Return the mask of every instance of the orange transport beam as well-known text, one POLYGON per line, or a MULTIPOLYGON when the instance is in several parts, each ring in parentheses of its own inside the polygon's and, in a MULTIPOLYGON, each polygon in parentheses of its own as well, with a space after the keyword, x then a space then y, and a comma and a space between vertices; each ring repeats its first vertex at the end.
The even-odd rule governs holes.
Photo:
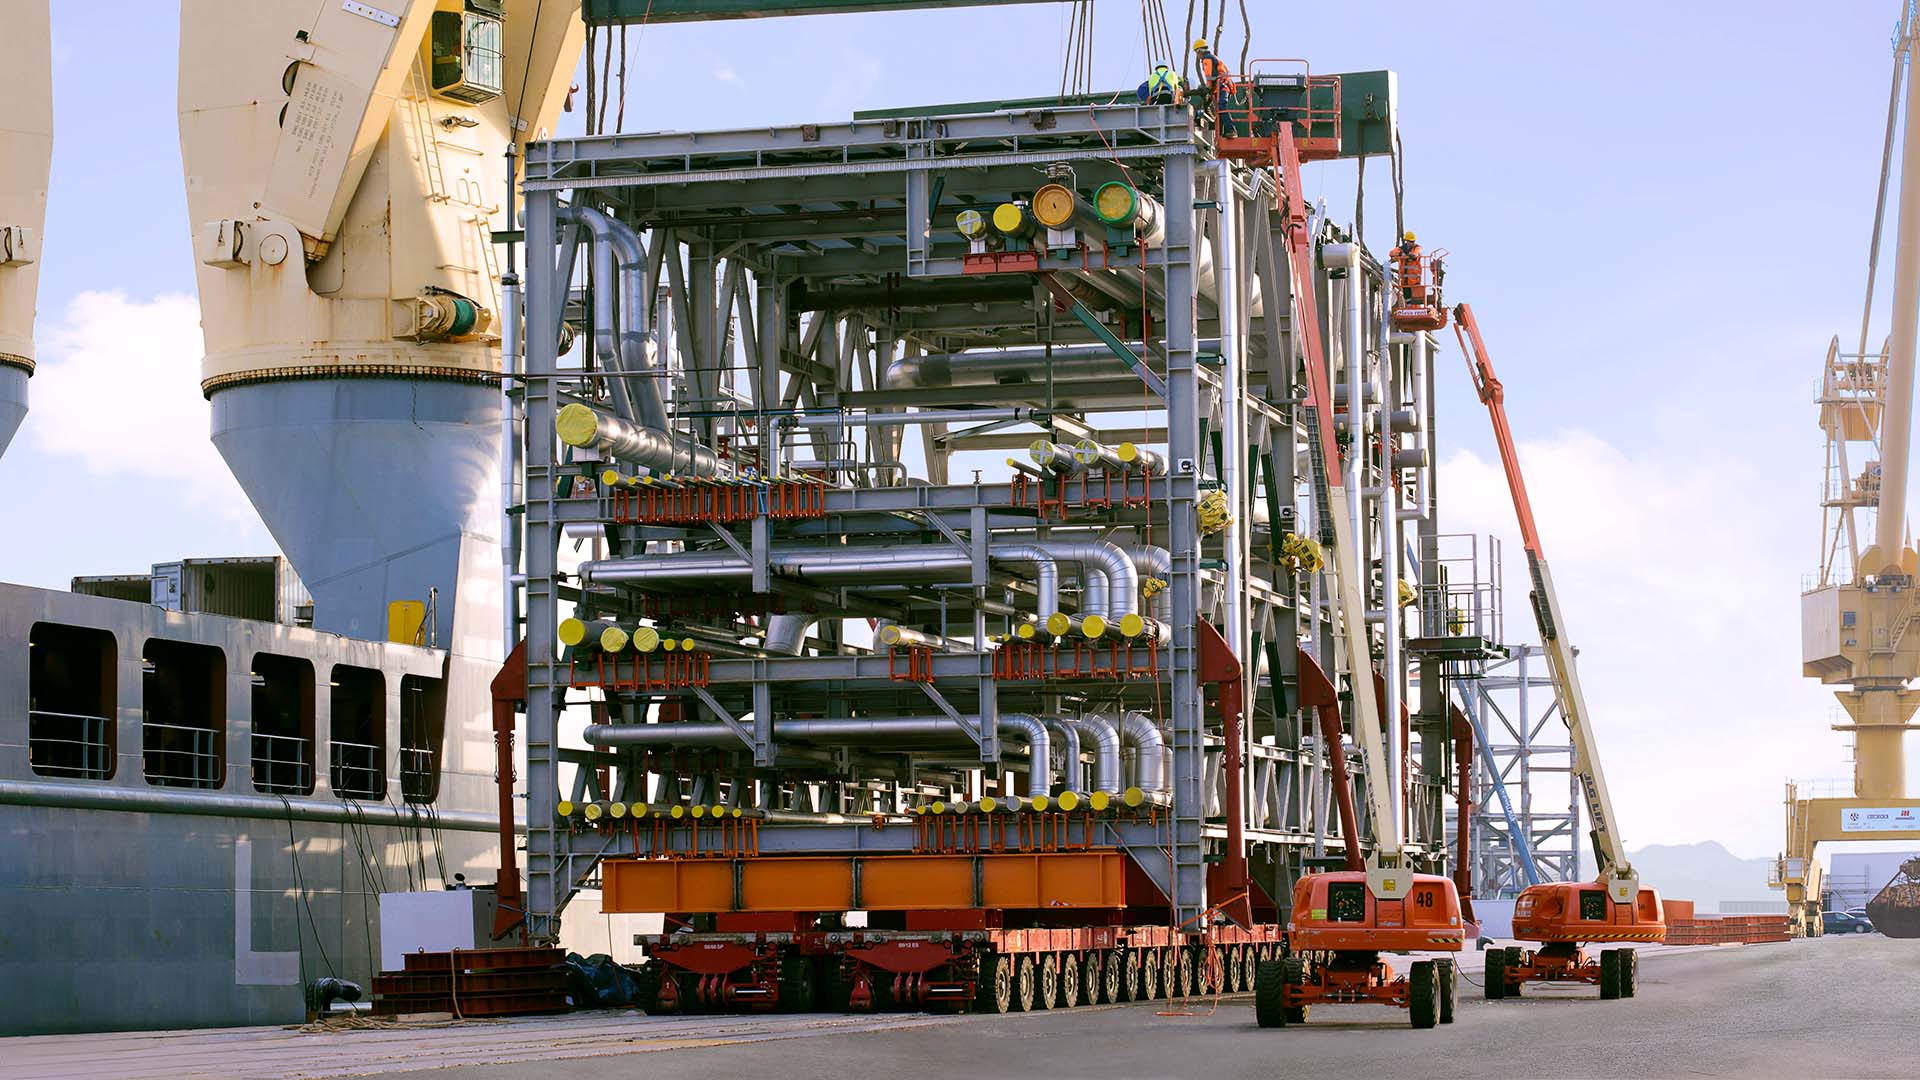
POLYGON ((1071 909, 1118 909, 1125 906, 1126 856, 1114 850, 1026 854, 767 857, 749 859, 607 860, 602 863, 603 910, 609 913, 692 913, 850 911, 924 911, 974 908, 1048 910, 1071 909))

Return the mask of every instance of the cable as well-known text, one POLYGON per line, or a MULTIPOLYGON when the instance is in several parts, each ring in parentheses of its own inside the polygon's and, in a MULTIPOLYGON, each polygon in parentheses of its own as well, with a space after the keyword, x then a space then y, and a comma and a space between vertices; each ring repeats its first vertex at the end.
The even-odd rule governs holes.
MULTIPOLYGON (((297 854, 297 839, 295 834, 293 809, 289 800, 283 796, 279 798, 286 810, 286 819, 289 831, 289 853, 294 875, 295 884, 319 953, 330 977, 338 978, 338 973, 326 951, 310 903, 309 892, 305 885, 297 854)), ((304 950, 301 950, 302 980, 304 985, 304 950)))
POLYGON ((1252 31, 1246 0, 1239 0, 1239 9, 1242 17, 1243 27, 1243 46, 1239 71, 1242 78, 1247 78, 1249 74, 1249 62, 1252 31))

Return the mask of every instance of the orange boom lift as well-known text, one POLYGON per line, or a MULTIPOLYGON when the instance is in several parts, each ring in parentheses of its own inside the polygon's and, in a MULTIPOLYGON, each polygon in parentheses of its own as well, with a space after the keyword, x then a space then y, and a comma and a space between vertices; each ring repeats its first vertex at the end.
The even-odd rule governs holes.
MULTIPOLYGON (((1372 649, 1365 617, 1365 578, 1343 478, 1333 420, 1334 407, 1311 274, 1315 253, 1308 225, 1297 150, 1288 124, 1277 132, 1278 167, 1287 211, 1287 239, 1305 361, 1312 447, 1326 464, 1327 513, 1334 537, 1332 551, 1342 629, 1355 674, 1350 680, 1356 738, 1363 754, 1375 847, 1370 860, 1362 861, 1357 835, 1349 829, 1346 870, 1305 875, 1295 883, 1287 929, 1290 955, 1257 966, 1254 990, 1257 1021, 1262 1028, 1304 1023, 1314 1003, 1372 1003, 1407 1008, 1413 1028, 1453 1022, 1455 969, 1450 959, 1417 961, 1401 976, 1380 955, 1387 952, 1460 950, 1464 937, 1458 893, 1451 878, 1415 872, 1403 848, 1398 793, 1388 774, 1388 756, 1394 753, 1367 668, 1372 649)), ((1322 704, 1334 700, 1334 688, 1302 664, 1302 697, 1322 704)))
POLYGON ((1524 542, 1533 589, 1530 600, 1562 713, 1571 731, 1575 749, 1574 767, 1586 799, 1600 872, 1594 882, 1553 882, 1528 886, 1515 902, 1514 937, 1541 944, 1536 950, 1517 947, 1488 950, 1484 991, 1490 1000, 1518 995, 1527 981, 1597 983, 1603 1000, 1635 996, 1638 954, 1629 944, 1664 942, 1666 930, 1659 894, 1640 885, 1619 833, 1595 745, 1590 717, 1574 664, 1574 651, 1564 632, 1565 625, 1533 516, 1504 404, 1504 395, 1470 307, 1462 303, 1455 311, 1455 328, 1480 398, 1487 405, 1524 542), (1583 943, 1614 943, 1594 956, 1582 948, 1583 943))

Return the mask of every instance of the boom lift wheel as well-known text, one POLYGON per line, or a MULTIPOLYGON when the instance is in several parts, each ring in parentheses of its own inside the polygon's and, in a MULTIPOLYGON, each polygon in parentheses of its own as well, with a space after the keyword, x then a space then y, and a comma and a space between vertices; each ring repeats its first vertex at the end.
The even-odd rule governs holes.
POLYGON ((979 1008, 984 1012, 1002 1014, 1013 1011, 1015 1000, 1013 966, 1013 958, 1000 954, 991 954, 982 959, 977 999, 979 1008))
POLYGON ((1031 955, 1021 955, 1017 961, 1014 983, 1015 1005, 1017 1010, 1023 1012, 1032 1011, 1036 1006, 1036 979, 1035 963, 1031 955))
POLYGON ((1289 1010, 1284 1006, 1285 980, 1282 969, 1286 961, 1265 961, 1255 969, 1254 992, 1257 1025, 1262 1028, 1272 1028, 1285 1027, 1290 1021, 1289 1010))
POLYGON ((1600 999, 1605 1000, 1615 1000, 1621 997, 1621 973, 1620 950, 1606 949, 1601 952, 1599 962, 1599 979, 1600 999))
MULTIPOLYGON (((1506 957, 1506 966, 1509 971, 1525 967, 1528 963, 1526 950, 1518 946, 1510 946, 1505 949, 1506 957)), ((1523 983, 1510 980, 1505 991, 1505 997, 1516 997, 1521 996, 1523 983)))
POLYGON ((1637 973, 1638 963, 1637 950, 1630 948, 1623 948, 1619 950, 1621 957, 1621 997, 1630 998, 1635 996, 1637 988, 1637 973))
POLYGON ((1412 962, 1409 980, 1409 1012, 1411 1026, 1416 1029, 1428 1029, 1434 1027, 1438 1019, 1438 989, 1434 960, 1412 962))
POLYGON ((1051 1009, 1057 1007, 1060 997, 1061 982, 1059 960, 1056 954, 1048 953, 1043 956, 1039 962, 1036 982, 1035 1003, 1038 1009, 1051 1009))
POLYGON ((1456 967, 1453 960, 1442 958, 1434 961, 1436 978, 1439 991, 1439 1024, 1452 1024, 1454 1019, 1457 985, 1456 967))
POLYGON ((1484 983, 1484 993, 1487 1000, 1501 1000, 1507 996, 1507 951, 1501 948, 1487 949, 1485 954, 1484 983))
POLYGON ((1075 953, 1065 953, 1060 955, 1059 963, 1060 971, 1060 993, 1057 1007, 1065 1009, 1075 1008, 1080 1004, 1082 991, 1081 967, 1081 959, 1075 953))
MULTIPOLYGON (((1303 986, 1307 984, 1307 960, 1297 957, 1290 957, 1278 961, 1282 986, 1303 986)), ((1308 1022, 1311 1006, 1307 1004, 1285 1007, 1284 1012, 1286 1022, 1292 1024, 1303 1024, 1308 1022)))

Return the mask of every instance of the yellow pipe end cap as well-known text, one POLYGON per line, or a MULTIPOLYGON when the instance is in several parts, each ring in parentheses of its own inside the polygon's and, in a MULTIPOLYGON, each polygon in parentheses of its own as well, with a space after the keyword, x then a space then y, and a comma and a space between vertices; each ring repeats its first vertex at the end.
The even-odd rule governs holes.
POLYGON ((622 476, 617 470, 609 468, 603 471, 601 479, 606 486, 619 486, 622 482, 622 476))
POLYGON ((679 647, 678 640, 670 637, 663 637, 660 642, 660 646, 663 651, 670 652, 676 651, 679 647))
POLYGON ((638 652, 649 653, 661 646, 661 639, 659 634, 654 628, 642 626, 635 629, 631 636, 631 643, 638 652))
POLYGON ((611 653, 617 653, 624 649, 629 642, 630 638, 627 632, 616 626, 609 626, 602 631, 599 640, 600 646, 603 651, 611 653))
POLYGON ((743 816, 743 809, 736 807, 729 809, 729 816, 733 818, 737 819, 743 816))
POLYGON ((636 819, 645 818, 650 813, 650 808, 647 804, 641 803, 635 803, 630 806, 631 815, 636 819))
POLYGON ((1095 192, 1094 204, 1097 215, 1109 225, 1121 225, 1131 222, 1136 212, 1137 196, 1132 187, 1120 181, 1108 181, 1095 192))
POLYGON ((695 642, 693 638, 688 637, 680 640, 679 645, 680 650, 684 652, 692 652, 695 648, 695 642))
POLYGON ((1096 639, 1104 636, 1107 626, 1107 622, 1103 617, 1096 615, 1087 615, 1082 622, 1082 632, 1087 638, 1096 639))
POLYGON ((1065 791, 1058 798, 1059 808, 1064 811, 1071 811, 1077 809, 1083 801, 1082 797, 1075 791, 1065 791))
POLYGON ((1050 183, 1035 192, 1031 202, 1033 216, 1049 228, 1056 229, 1064 228, 1072 221, 1078 199, 1072 190, 1062 184, 1050 183))
POLYGON ((1139 787, 1128 787, 1122 794, 1122 802, 1129 807, 1139 807, 1145 803, 1145 793, 1139 787))
POLYGON ((576 402, 564 406, 556 416, 556 432, 561 440, 570 446, 583 447, 590 444, 598 432, 599 418, 591 408, 583 404, 576 402))
POLYGON ((940 800, 936 800, 928 805, 928 811, 935 815, 943 814, 946 810, 946 804, 940 800))
POLYGON ((1051 801, 1049 797, 1045 795, 1037 795, 1032 797, 1030 804, 1032 808, 1037 811, 1046 811, 1051 806, 1051 801))
POLYGON ((710 815, 717 819, 723 818, 729 816, 728 808, 722 805, 715 805, 710 808, 710 815))
POLYGON ((1140 457, 1140 448, 1132 442, 1122 442, 1116 449, 1116 456, 1124 463, 1132 463, 1140 457))
POLYGON ((1088 801, 1091 809, 1098 811, 1104 811, 1110 806, 1112 798, 1110 792, 1098 791, 1091 794, 1088 801))
POLYGON ((558 638, 562 644, 570 647, 579 645, 585 640, 587 631, 586 624, 580 620, 573 617, 562 620, 558 628, 558 638))
POLYGON ((620 819, 626 817, 627 813, 627 808, 624 803, 614 802, 609 805, 608 810, 609 816, 615 819, 620 819))
POLYGON ((603 808, 597 804, 587 804, 584 809, 584 815, 587 820, 592 821, 598 820, 605 812, 603 808))
POLYGON ((1055 612, 1047 616, 1045 625, 1049 633, 1056 637, 1064 636, 1071 631, 1071 618, 1063 612, 1055 612))
POLYGON ((879 638, 881 644, 889 646, 897 645, 901 638, 901 629, 898 625, 890 623, 880 629, 879 638))
POLYGON ((708 809, 703 805, 694 805, 689 811, 691 818, 698 819, 705 817, 708 809))
POLYGON ((1145 630, 1146 625, 1144 617, 1137 613, 1130 613, 1123 616, 1119 623, 1119 628, 1122 635, 1128 638, 1139 637, 1145 630))
POLYGON ((987 218, 977 210, 968 209, 959 212, 955 219, 956 226, 961 235, 970 240, 982 239, 989 231, 987 218))
POLYGON ((1001 232, 1010 234, 1019 232, 1025 223, 1026 213, 1022 207, 1010 202, 1001 204, 994 209, 992 219, 994 227, 1001 232))
POLYGON ((1015 634, 1018 638, 1025 640, 1033 639, 1037 634, 1037 628, 1032 622, 1023 622, 1016 627, 1015 634))
POLYGON ((670 817, 677 820, 687 816, 687 807, 677 804, 671 807, 669 813, 670 817))
POLYGON ((990 813, 996 811, 1000 805, 994 797, 990 796, 985 796, 980 799, 977 805, 980 812, 990 813))
POLYGON ((561 817, 571 817, 577 808, 575 804, 568 800, 560 800, 556 806, 556 813, 561 817))

